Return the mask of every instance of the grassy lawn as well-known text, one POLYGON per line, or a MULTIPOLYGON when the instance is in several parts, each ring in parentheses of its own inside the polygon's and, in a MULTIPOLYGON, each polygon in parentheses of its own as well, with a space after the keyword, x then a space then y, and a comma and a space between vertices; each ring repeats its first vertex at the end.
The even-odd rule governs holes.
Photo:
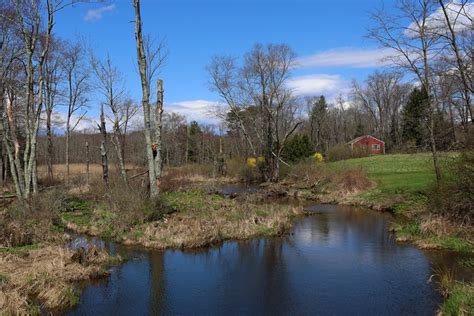
POLYGON ((423 153, 421 154, 407 154, 383 155, 340 161, 331 164, 333 168, 361 168, 366 172, 370 179, 377 182, 377 190, 383 193, 391 194, 410 193, 424 191, 435 179, 431 153, 423 153))
MULTIPOLYGON (((359 194, 358 198, 370 202, 387 204, 387 206, 395 207, 399 206, 403 208, 407 206, 411 206, 415 203, 422 203, 426 202, 426 198, 425 193, 435 181, 435 177, 432 157, 431 153, 419 153, 417 154, 404 154, 382 155, 341 161, 330 163, 330 167, 334 169, 347 168, 360 168, 364 170, 370 179, 376 182, 376 187, 368 191, 359 194)), ((450 164, 455 154, 440 153, 440 163, 442 167, 450 164)))

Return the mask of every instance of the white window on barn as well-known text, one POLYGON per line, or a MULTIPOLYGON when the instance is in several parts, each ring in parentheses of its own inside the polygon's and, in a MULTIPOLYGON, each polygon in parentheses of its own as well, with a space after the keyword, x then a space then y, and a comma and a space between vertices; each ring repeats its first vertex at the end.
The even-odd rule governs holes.
POLYGON ((372 144, 371 146, 372 150, 376 150, 376 151, 380 150, 380 145, 378 144, 372 144))

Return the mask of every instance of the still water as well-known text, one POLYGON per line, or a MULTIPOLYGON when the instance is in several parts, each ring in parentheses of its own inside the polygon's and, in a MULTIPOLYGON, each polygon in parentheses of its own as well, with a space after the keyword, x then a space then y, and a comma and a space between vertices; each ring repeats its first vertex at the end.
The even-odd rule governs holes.
POLYGON ((397 244, 387 229, 391 217, 387 215, 353 207, 323 205, 310 208, 315 214, 296 221, 291 234, 280 238, 258 239, 242 242, 227 242, 219 247, 195 251, 143 251, 124 248, 114 245, 112 250, 126 255, 129 260, 119 267, 114 268, 110 277, 99 282, 86 284, 78 306, 66 314, 71 315, 104 315, 213 314, 324 315, 433 315, 441 301, 435 282, 430 280, 436 260, 442 262, 448 254, 432 256, 412 246, 397 244))

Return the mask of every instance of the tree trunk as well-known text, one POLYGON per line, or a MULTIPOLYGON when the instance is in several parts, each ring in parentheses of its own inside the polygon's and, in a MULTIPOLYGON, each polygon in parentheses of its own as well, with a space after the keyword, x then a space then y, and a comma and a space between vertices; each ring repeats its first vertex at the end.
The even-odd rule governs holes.
POLYGON ((47 127, 47 176, 50 183, 54 181, 52 162, 53 156, 53 150, 54 150, 53 146, 51 118, 52 113, 52 109, 50 107, 47 111, 47 119, 46 123, 47 127))
POLYGON ((160 182, 162 171, 162 159, 161 155, 162 147, 162 138, 161 134, 162 128, 163 99, 163 93, 164 95, 163 86, 163 81, 160 79, 158 79, 157 84, 157 102, 155 116, 155 135, 156 153, 154 162, 155 168, 155 173, 157 190, 159 194, 160 188, 160 182))
POLYGON ((152 126, 151 122, 151 118, 149 83, 147 77, 147 62, 145 54, 142 32, 142 28, 140 8, 140 0, 134 0, 135 18, 135 34, 137 54, 138 63, 142 90, 142 106, 144 118, 144 133, 146 145, 146 153, 149 173, 150 195, 150 199, 157 199, 159 193, 157 188, 155 163, 153 155, 153 145, 151 131, 152 126))
POLYGON ((88 186, 90 182, 90 161, 89 148, 89 144, 86 140, 85 147, 86 145, 86 182, 88 186))
POLYGON ((106 125, 105 118, 102 106, 101 112, 99 129, 102 136, 100 151, 102 163, 102 168, 103 180, 105 185, 108 186, 109 182, 108 165, 107 149, 106 142, 107 138, 106 125))
POLYGON ((70 120, 68 120, 66 128, 65 147, 65 157, 66 175, 66 183, 69 184, 70 180, 70 174, 69 155, 69 149, 70 133, 69 128, 70 130, 69 121, 70 120))

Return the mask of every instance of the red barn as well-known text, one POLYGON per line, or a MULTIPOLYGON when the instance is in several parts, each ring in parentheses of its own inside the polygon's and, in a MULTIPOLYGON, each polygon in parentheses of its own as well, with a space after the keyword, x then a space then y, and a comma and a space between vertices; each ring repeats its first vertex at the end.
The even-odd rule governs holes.
POLYGON ((385 154, 385 143, 381 140, 369 135, 364 135, 366 136, 361 136, 356 138, 352 140, 348 143, 351 147, 351 150, 354 150, 355 147, 359 148, 364 149, 370 154, 385 154))

